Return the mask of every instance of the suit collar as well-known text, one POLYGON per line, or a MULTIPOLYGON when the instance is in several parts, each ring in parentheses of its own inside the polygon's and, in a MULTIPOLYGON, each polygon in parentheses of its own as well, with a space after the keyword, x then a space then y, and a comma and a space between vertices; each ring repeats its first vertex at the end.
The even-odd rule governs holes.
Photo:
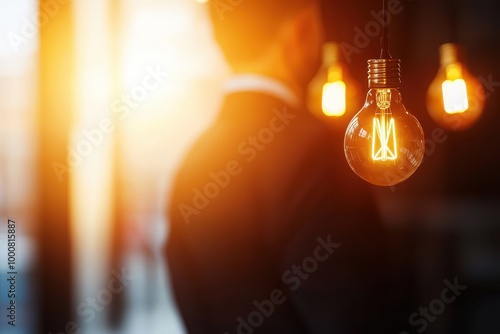
POLYGON ((229 79, 224 85, 223 90, 225 94, 241 93, 246 92, 253 92, 267 94, 280 100, 295 108, 299 108, 301 104, 299 100, 292 90, 283 83, 273 78, 261 75, 251 74, 239 74, 229 79))

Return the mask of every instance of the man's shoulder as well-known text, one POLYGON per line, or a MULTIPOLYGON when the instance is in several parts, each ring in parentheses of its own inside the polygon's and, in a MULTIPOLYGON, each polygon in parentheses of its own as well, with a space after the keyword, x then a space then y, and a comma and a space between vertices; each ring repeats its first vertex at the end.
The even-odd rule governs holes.
POLYGON ((245 116, 229 118, 219 118, 205 131, 199 137, 191 147, 184 161, 182 169, 190 169, 190 167, 203 165, 207 167, 216 167, 230 160, 255 160, 260 156, 265 157, 270 154, 281 156, 294 155, 306 155, 312 151, 326 151, 330 149, 334 139, 334 135, 329 127, 305 110, 296 110, 287 106, 282 106, 263 111, 254 111, 252 117, 245 116))
POLYGON ((228 170, 244 171, 244 182, 252 182, 252 178, 261 176, 267 178, 284 178, 288 175, 297 175, 297 170, 306 168, 308 170, 317 169, 312 165, 329 164, 330 156, 334 155, 332 133, 326 125, 312 115, 306 110, 293 108, 277 100, 259 96, 245 96, 228 103, 221 109, 219 116, 207 130, 202 133, 192 146, 185 157, 178 171, 174 190, 179 196, 184 191, 200 184, 204 184, 210 181, 210 174, 228 170))

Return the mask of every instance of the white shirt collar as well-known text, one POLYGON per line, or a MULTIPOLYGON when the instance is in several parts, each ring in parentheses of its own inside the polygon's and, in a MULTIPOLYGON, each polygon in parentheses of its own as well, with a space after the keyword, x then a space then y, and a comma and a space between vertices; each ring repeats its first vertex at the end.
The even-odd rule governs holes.
POLYGON ((294 107, 300 107, 300 101, 290 88, 289 88, 283 83, 273 78, 261 75, 251 74, 239 74, 229 79, 223 86, 223 91, 227 94, 239 92, 250 92, 248 91, 266 93, 277 98, 294 107))

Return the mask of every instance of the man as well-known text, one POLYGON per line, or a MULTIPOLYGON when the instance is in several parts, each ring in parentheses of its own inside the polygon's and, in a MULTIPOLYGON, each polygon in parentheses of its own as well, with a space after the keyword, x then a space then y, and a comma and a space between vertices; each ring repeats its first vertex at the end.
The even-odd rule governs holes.
POLYGON ((347 169, 342 150, 342 141, 331 134, 326 127, 308 113, 304 105, 306 87, 318 68, 323 35, 319 0, 242 0, 231 6, 213 2, 210 7, 215 36, 235 75, 225 86, 226 98, 216 122, 199 139, 187 156, 177 177, 168 211, 171 229, 167 247, 167 255, 176 299, 189 333, 247 334, 256 333, 375 333, 382 320, 377 313, 381 308, 384 277, 379 224, 373 203, 363 190, 364 184, 347 169))

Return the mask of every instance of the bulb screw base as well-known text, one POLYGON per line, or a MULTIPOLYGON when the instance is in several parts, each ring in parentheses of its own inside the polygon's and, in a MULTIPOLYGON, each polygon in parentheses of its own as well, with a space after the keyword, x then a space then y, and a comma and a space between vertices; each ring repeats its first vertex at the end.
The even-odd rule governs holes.
POLYGON ((333 42, 328 42, 323 45, 323 63, 327 65, 331 65, 340 61, 340 48, 338 44, 333 42))
POLYGON ((401 84, 401 59, 369 59, 368 62, 368 79, 370 88, 399 88, 401 84))
POLYGON ((458 62, 462 55, 463 55, 463 51, 460 45, 452 43, 448 43, 440 46, 439 52, 440 54, 440 58, 441 66, 446 66, 450 64, 458 62))

